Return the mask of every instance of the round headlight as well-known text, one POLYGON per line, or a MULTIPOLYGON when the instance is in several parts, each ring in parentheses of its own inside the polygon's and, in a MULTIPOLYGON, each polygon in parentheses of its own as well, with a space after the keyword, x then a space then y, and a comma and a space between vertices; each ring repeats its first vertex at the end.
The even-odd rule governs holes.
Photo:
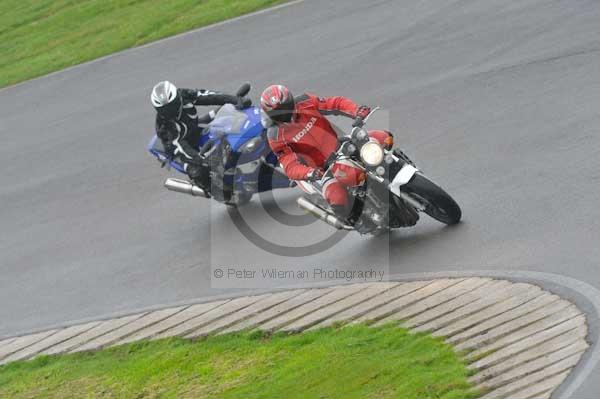
POLYGON ((369 166, 376 166, 380 164, 383 160, 384 156, 384 152, 382 147, 378 143, 372 142, 368 142, 363 145, 360 151, 360 155, 362 160, 369 166))

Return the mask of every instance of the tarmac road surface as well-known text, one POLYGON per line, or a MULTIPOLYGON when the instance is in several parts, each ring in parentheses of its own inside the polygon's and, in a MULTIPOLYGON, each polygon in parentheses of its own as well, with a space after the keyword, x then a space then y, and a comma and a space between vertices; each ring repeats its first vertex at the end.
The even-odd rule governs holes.
MULTIPOLYGON (((329 1, 308 0, 138 48, 0 91, 0 124, 2 171, 0 178, 0 337, 71 321, 216 295, 238 293, 249 280, 239 279, 223 289, 212 276, 216 267, 322 268, 331 271, 385 268, 389 274, 481 270, 510 270, 553 273, 600 288, 600 32, 600 2, 592 1, 489 0, 485 1, 329 1), (464 208, 464 223, 449 229, 426 217, 415 227, 377 238, 349 235, 325 251, 302 257, 285 257, 256 246, 235 226, 225 206, 165 191, 161 183, 170 173, 160 169, 144 148, 152 133, 154 112, 148 99, 152 84, 166 78, 183 87, 206 87, 232 92, 244 81, 252 81, 254 100, 268 83, 286 83, 299 95, 304 89, 322 95, 347 95, 360 102, 385 108, 370 126, 391 128, 398 146, 407 152, 426 173, 450 192, 464 208)), ((333 230, 320 223, 290 228, 265 213, 264 207, 278 218, 276 204, 299 216, 294 204, 297 190, 276 192, 276 199, 256 200, 240 213, 252 232, 278 245, 307 245, 325 240, 333 230)), ((578 391, 576 398, 595 397, 600 380, 591 377, 578 391)), ((307 217, 291 216, 297 224, 308 223, 307 217)), ((597 332, 597 317, 591 315, 592 330, 597 332)))

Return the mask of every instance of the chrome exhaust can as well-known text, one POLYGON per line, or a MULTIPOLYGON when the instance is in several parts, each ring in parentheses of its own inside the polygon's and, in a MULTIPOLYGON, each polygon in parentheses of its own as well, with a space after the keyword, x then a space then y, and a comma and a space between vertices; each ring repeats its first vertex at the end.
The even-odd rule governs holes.
POLYGON ((299 197, 297 201, 298 206, 304 210, 312 214, 319 219, 329 224, 335 228, 339 230, 354 230, 353 227, 346 224, 341 220, 335 216, 303 197, 299 197))
POLYGON ((210 194, 209 194, 203 189, 186 180, 177 179, 169 178, 165 181, 164 185, 168 190, 181 193, 187 194, 192 196, 199 197, 210 198, 210 194))

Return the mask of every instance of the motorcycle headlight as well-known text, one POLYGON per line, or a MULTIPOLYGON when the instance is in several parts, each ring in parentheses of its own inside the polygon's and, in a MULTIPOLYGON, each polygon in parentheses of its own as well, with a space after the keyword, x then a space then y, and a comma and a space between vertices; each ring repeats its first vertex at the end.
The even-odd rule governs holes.
POLYGON ((382 147, 378 143, 372 142, 368 142, 363 145, 360 151, 361 158, 366 165, 371 166, 378 166, 383 161, 384 157, 384 152, 382 147))
POLYGON ((259 146, 262 140, 260 137, 255 137, 244 144, 240 149, 241 152, 246 154, 254 152, 259 146))

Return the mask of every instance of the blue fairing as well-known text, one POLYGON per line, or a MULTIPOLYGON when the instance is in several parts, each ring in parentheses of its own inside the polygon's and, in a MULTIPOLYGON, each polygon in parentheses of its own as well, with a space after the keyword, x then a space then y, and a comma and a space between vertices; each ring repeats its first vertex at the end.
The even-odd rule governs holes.
MULTIPOLYGON (((258 160, 262 158, 275 167, 278 163, 277 159, 270 149, 266 140, 265 129, 261 121, 261 111, 256 107, 250 107, 244 110, 237 110, 231 103, 221 107, 207 129, 207 133, 203 135, 197 148, 198 149, 210 139, 218 146, 224 138, 230 145, 238 166, 258 160), (244 145, 253 140, 254 146, 251 152, 242 151, 244 145)), ((162 162, 167 158, 161 141, 155 134, 148 146, 148 150, 162 162)), ((273 188, 289 187, 290 181, 284 177, 273 179, 273 188)), ((256 180, 257 176, 241 175, 236 178, 237 183, 244 184, 247 179, 256 180)), ((171 161, 170 165, 177 170, 184 173, 183 166, 177 161, 171 161)))
MULTIPOLYGON (((158 138, 156 133, 152 138, 147 147, 148 151, 161 161, 164 162, 167 158, 164 148, 161 142, 158 138)), ((174 160, 170 161, 170 166, 182 173, 185 173, 184 169, 182 164, 174 160)))
POLYGON ((214 120, 210 123, 209 134, 210 137, 219 137, 220 134, 225 133, 233 151, 239 151, 242 145, 252 138, 261 136, 264 130, 261 120, 260 110, 254 106, 241 111, 237 110, 229 104, 222 107, 217 114, 214 120))

